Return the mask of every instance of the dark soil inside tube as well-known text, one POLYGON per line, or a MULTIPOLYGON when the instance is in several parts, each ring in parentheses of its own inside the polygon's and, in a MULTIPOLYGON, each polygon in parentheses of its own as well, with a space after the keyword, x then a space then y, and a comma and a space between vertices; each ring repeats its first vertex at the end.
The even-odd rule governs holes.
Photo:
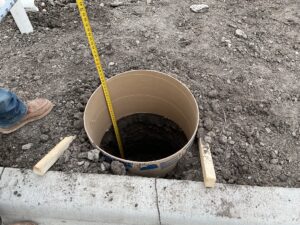
MULTIPOLYGON (((187 143, 188 139, 182 129, 174 122, 162 116, 146 113, 138 113, 119 119, 118 124, 123 142, 125 158, 129 160, 138 161, 149 161, 161 159, 170 156, 179 150, 187 143)), ((113 129, 113 127, 111 127, 105 134, 100 145, 102 149, 115 156, 120 157, 120 155, 117 143, 113 129)))

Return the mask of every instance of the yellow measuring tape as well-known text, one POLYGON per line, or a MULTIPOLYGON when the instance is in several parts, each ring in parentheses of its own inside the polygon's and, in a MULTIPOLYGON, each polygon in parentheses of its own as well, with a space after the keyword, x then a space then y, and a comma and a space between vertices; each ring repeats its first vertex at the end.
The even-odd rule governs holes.
POLYGON ((89 21, 86 9, 84 4, 84 0, 76 0, 77 4, 80 14, 86 35, 88 39, 89 44, 94 60, 96 67, 101 83, 106 102, 111 119, 113 126, 118 145, 121 157, 124 158, 124 152, 120 134, 115 116, 110 96, 105 77, 101 64, 100 59, 96 45, 93 35, 91 27, 89 21))

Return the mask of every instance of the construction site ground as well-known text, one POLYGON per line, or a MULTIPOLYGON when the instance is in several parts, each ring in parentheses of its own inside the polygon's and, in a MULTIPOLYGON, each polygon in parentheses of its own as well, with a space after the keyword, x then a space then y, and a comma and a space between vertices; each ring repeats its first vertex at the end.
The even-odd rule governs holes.
MULTIPOLYGON (((217 182, 235 184, 267 186, 300 187, 300 9, 299 0, 246 1, 242 0, 207 0, 203 1, 177 0, 153 0, 149 5, 146 1, 124 0, 122 5, 117 6, 112 4, 114 0, 86 1, 88 12, 107 78, 124 71, 140 69, 151 69, 171 74, 189 87, 198 102, 201 122, 199 132, 205 142, 210 144, 217 175, 217 182), (207 4, 209 8, 207 12, 192 13, 190 6, 197 3, 207 4)), ((10 135, 0 135, 0 167, 30 168, 65 136, 77 135, 76 139, 70 147, 52 169, 57 171, 92 173, 111 173, 108 165, 102 166, 103 158, 93 161, 80 157, 80 153, 89 151, 93 149, 84 130, 82 118, 85 105, 91 94, 100 84, 99 80, 83 29, 75 1, 64 0, 60 1, 35 1, 40 9, 38 13, 28 13, 35 32, 21 36, 10 14, 0 23, 0 86, 12 90, 25 101, 40 97, 49 98, 55 105, 53 110, 46 118, 25 127, 10 135)), ((202 180, 198 150, 195 143, 168 178, 192 180, 202 180)))

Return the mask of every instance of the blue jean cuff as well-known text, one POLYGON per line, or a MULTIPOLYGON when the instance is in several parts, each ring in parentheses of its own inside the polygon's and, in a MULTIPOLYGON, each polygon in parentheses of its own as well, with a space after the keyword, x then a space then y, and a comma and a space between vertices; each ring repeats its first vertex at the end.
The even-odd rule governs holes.
POLYGON ((26 105, 22 102, 19 103, 22 105, 19 110, 15 115, 14 117, 9 120, 7 120, 4 122, 0 122, 0 127, 4 128, 8 128, 16 124, 21 121, 23 117, 27 114, 27 109, 26 105))
POLYGON ((0 88, 0 127, 5 128, 11 127, 21 121, 23 117, 27 114, 27 108, 25 104, 20 100, 18 98, 15 94, 7 90, 3 89, 0 88))

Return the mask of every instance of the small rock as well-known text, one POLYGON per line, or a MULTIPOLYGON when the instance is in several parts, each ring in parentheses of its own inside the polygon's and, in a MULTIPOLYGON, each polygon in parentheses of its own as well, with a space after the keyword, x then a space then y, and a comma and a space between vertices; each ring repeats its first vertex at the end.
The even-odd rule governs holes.
POLYGON ((234 107, 234 111, 237 112, 241 112, 243 109, 243 107, 239 105, 238 105, 234 107))
POLYGON ((222 171, 222 175, 225 180, 227 180, 231 177, 231 173, 229 169, 224 168, 222 171))
POLYGON ((234 24, 228 24, 228 26, 233 28, 237 28, 238 27, 234 24))
POLYGON ((104 7, 104 3, 100 3, 100 7, 104 7))
POLYGON ((271 153, 271 157, 272 159, 276 159, 277 158, 277 154, 276 153, 272 151, 271 153))
POLYGON ((282 174, 280 175, 279 175, 278 179, 279 177, 280 181, 285 182, 289 179, 288 178, 286 175, 282 174))
POLYGON ((226 144, 227 142, 227 137, 225 135, 221 135, 221 137, 219 139, 219 143, 222 144, 226 144))
POLYGON ((220 112, 220 106, 218 102, 217 101, 213 101, 212 100, 211 105, 213 112, 218 113, 220 112))
POLYGON ((86 152, 82 152, 78 154, 78 158, 85 159, 89 158, 88 157, 88 153, 86 152))
POLYGON ((68 150, 67 149, 64 153, 63 158, 64 156, 64 161, 65 163, 69 161, 70 160, 71 152, 68 150))
POLYGON ((209 131, 211 131, 213 127, 213 121, 209 118, 205 118, 204 121, 204 127, 209 131))
POLYGON ((45 134, 49 133, 50 131, 50 126, 46 124, 44 125, 42 125, 41 130, 42 133, 45 134))
POLYGON ((111 166, 110 165, 108 162, 103 162, 100 164, 100 168, 102 172, 107 171, 109 170, 111 166))
POLYGON ((230 48, 232 44, 231 45, 231 40, 227 39, 224 37, 222 37, 221 40, 221 42, 225 44, 226 46, 230 48))
POLYGON ((84 163, 84 168, 85 170, 88 169, 88 168, 90 164, 90 162, 86 161, 84 163))
POLYGON ((38 80, 42 77, 38 76, 34 76, 33 80, 37 81, 38 80))
POLYGON ((205 128, 199 128, 196 135, 198 137, 196 138, 200 138, 203 137, 205 132, 204 129, 205 128))
POLYGON ((72 108, 74 106, 70 103, 72 102, 67 102, 65 106, 67 108, 72 108))
POLYGON ((85 162, 84 161, 81 161, 77 162, 78 167, 79 166, 82 166, 85 162))
POLYGON ((113 62, 109 62, 109 66, 114 66, 116 64, 113 62))
POLYGON ((150 5, 152 2, 152 0, 148 0, 146 1, 147 5, 150 5))
POLYGON ((262 170, 269 170, 269 165, 265 162, 260 162, 260 167, 261 165, 262 170))
POLYGON ((46 4, 43 2, 42 1, 40 5, 42 6, 40 7, 45 7, 46 4))
POLYGON ((124 5, 123 4, 123 2, 116 1, 111 3, 110 2, 110 6, 114 8, 117 7, 124 5))
POLYGON ((207 135, 211 137, 215 137, 217 135, 212 131, 208 132, 207 135))
POLYGON ((120 175, 125 175, 126 173, 126 169, 123 163, 122 163, 118 161, 113 161, 111 164, 111 169, 113 173, 113 174, 120 175))
POLYGON ((277 159, 271 159, 270 162, 272 164, 277 164, 279 160, 277 159))
POLYGON ((208 11, 209 10, 209 6, 205 4, 194 4, 190 6, 190 10, 193 12, 198 13, 203 13, 208 11))
POLYGON ((215 151, 220 154, 223 154, 224 152, 225 151, 221 148, 216 148, 216 150, 215 151))
POLYGON ((83 113, 82 112, 78 112, 74 114, 74 118, 77 119, 82 119, 83 117, 83 113))
POLYGON ((44 13, 48 11, 46 9, 42 9, 42 13, 43 11, 44 13))
POLYGON ((105 166, 105 170, 109 170, 111 166, 110 163, 104 161, 102 164, 105 166))
POLYGON ((225 155, 225 159, 227 159, 231 158, 231 154, 230 150, 226 150, 225 155))
POLYGON ((49 140, 49 136, 45 134, 42 134, 40 137, 41 141, 44 142, 48 141, 49 140))
POLYGON ((241 38, 247 39, 247 36, 245 32, 239 29, 238 28, 235 32, 235 35, 238 37, 243 37, 241 38))
POLYGON ((188 40, 184 38, 181 38, 179 41, 179 43, 180 47, 184 47, 183 48, 191 44, 193 42, 190 40, 188 40))
POLYGON ((244 165, 243 167, 242 165, 242 169, 243 173, 248 173, 249 171, 249 169, 247 165, 244 165))
POLYGON ((183 161, 189 161, 193 156, 192 152, 191 151, 187 151, 183 156, 181 159, 183 161))
POLYGON ((235 178, 232 178, 228 180, 229 185, 230 184, 233 184, 235 182, 235 178))
POLYGON ((105 165, 102 163, 101 162, 100 167, 101 171, 106 171, 105 165))
POLYGON ((70 3, 67 5, 71 8, 75 9, 77 6, 77 4, 75 3, 70 3))
POLYGON ((266 132, 269 133, 271 132, 271 129, 267 127, 266 129, 265 127, 266 132))
POLYGON ((215 98, 219 95, 218 94, 217 90, 213 90, 209 91, 207 95, 209 95, 207 96, 211 98, 215 98))
POLYGON ((228 143, 232 145, 236 144, 235 143, 233 140, 229 140, 228 143))
POLYGON ((79 102, 76 106, 80 111, 83 111, 84 110, 84 106, 79 102))
POLYGON ((33 145, 33 143, 29 143, 27 144, 26 144, 22 146, 22 150, 29 150, 33 145))
POLYGON ((94 150, 90 150, 87 154, 87 158, 92 161, 98 161, 99 159, 100 150, 96 149, 92 149, 94 150))
POLYGON ((81 120, 78 120, 74 121, 73 126, 77 129, 82 129, 84 125, 82 118, 81 120))
POLYGON ((205 143, 210 143, 208 144, 212 143, 212 138, 209 136, 205 136, 204 139, 205 143))

